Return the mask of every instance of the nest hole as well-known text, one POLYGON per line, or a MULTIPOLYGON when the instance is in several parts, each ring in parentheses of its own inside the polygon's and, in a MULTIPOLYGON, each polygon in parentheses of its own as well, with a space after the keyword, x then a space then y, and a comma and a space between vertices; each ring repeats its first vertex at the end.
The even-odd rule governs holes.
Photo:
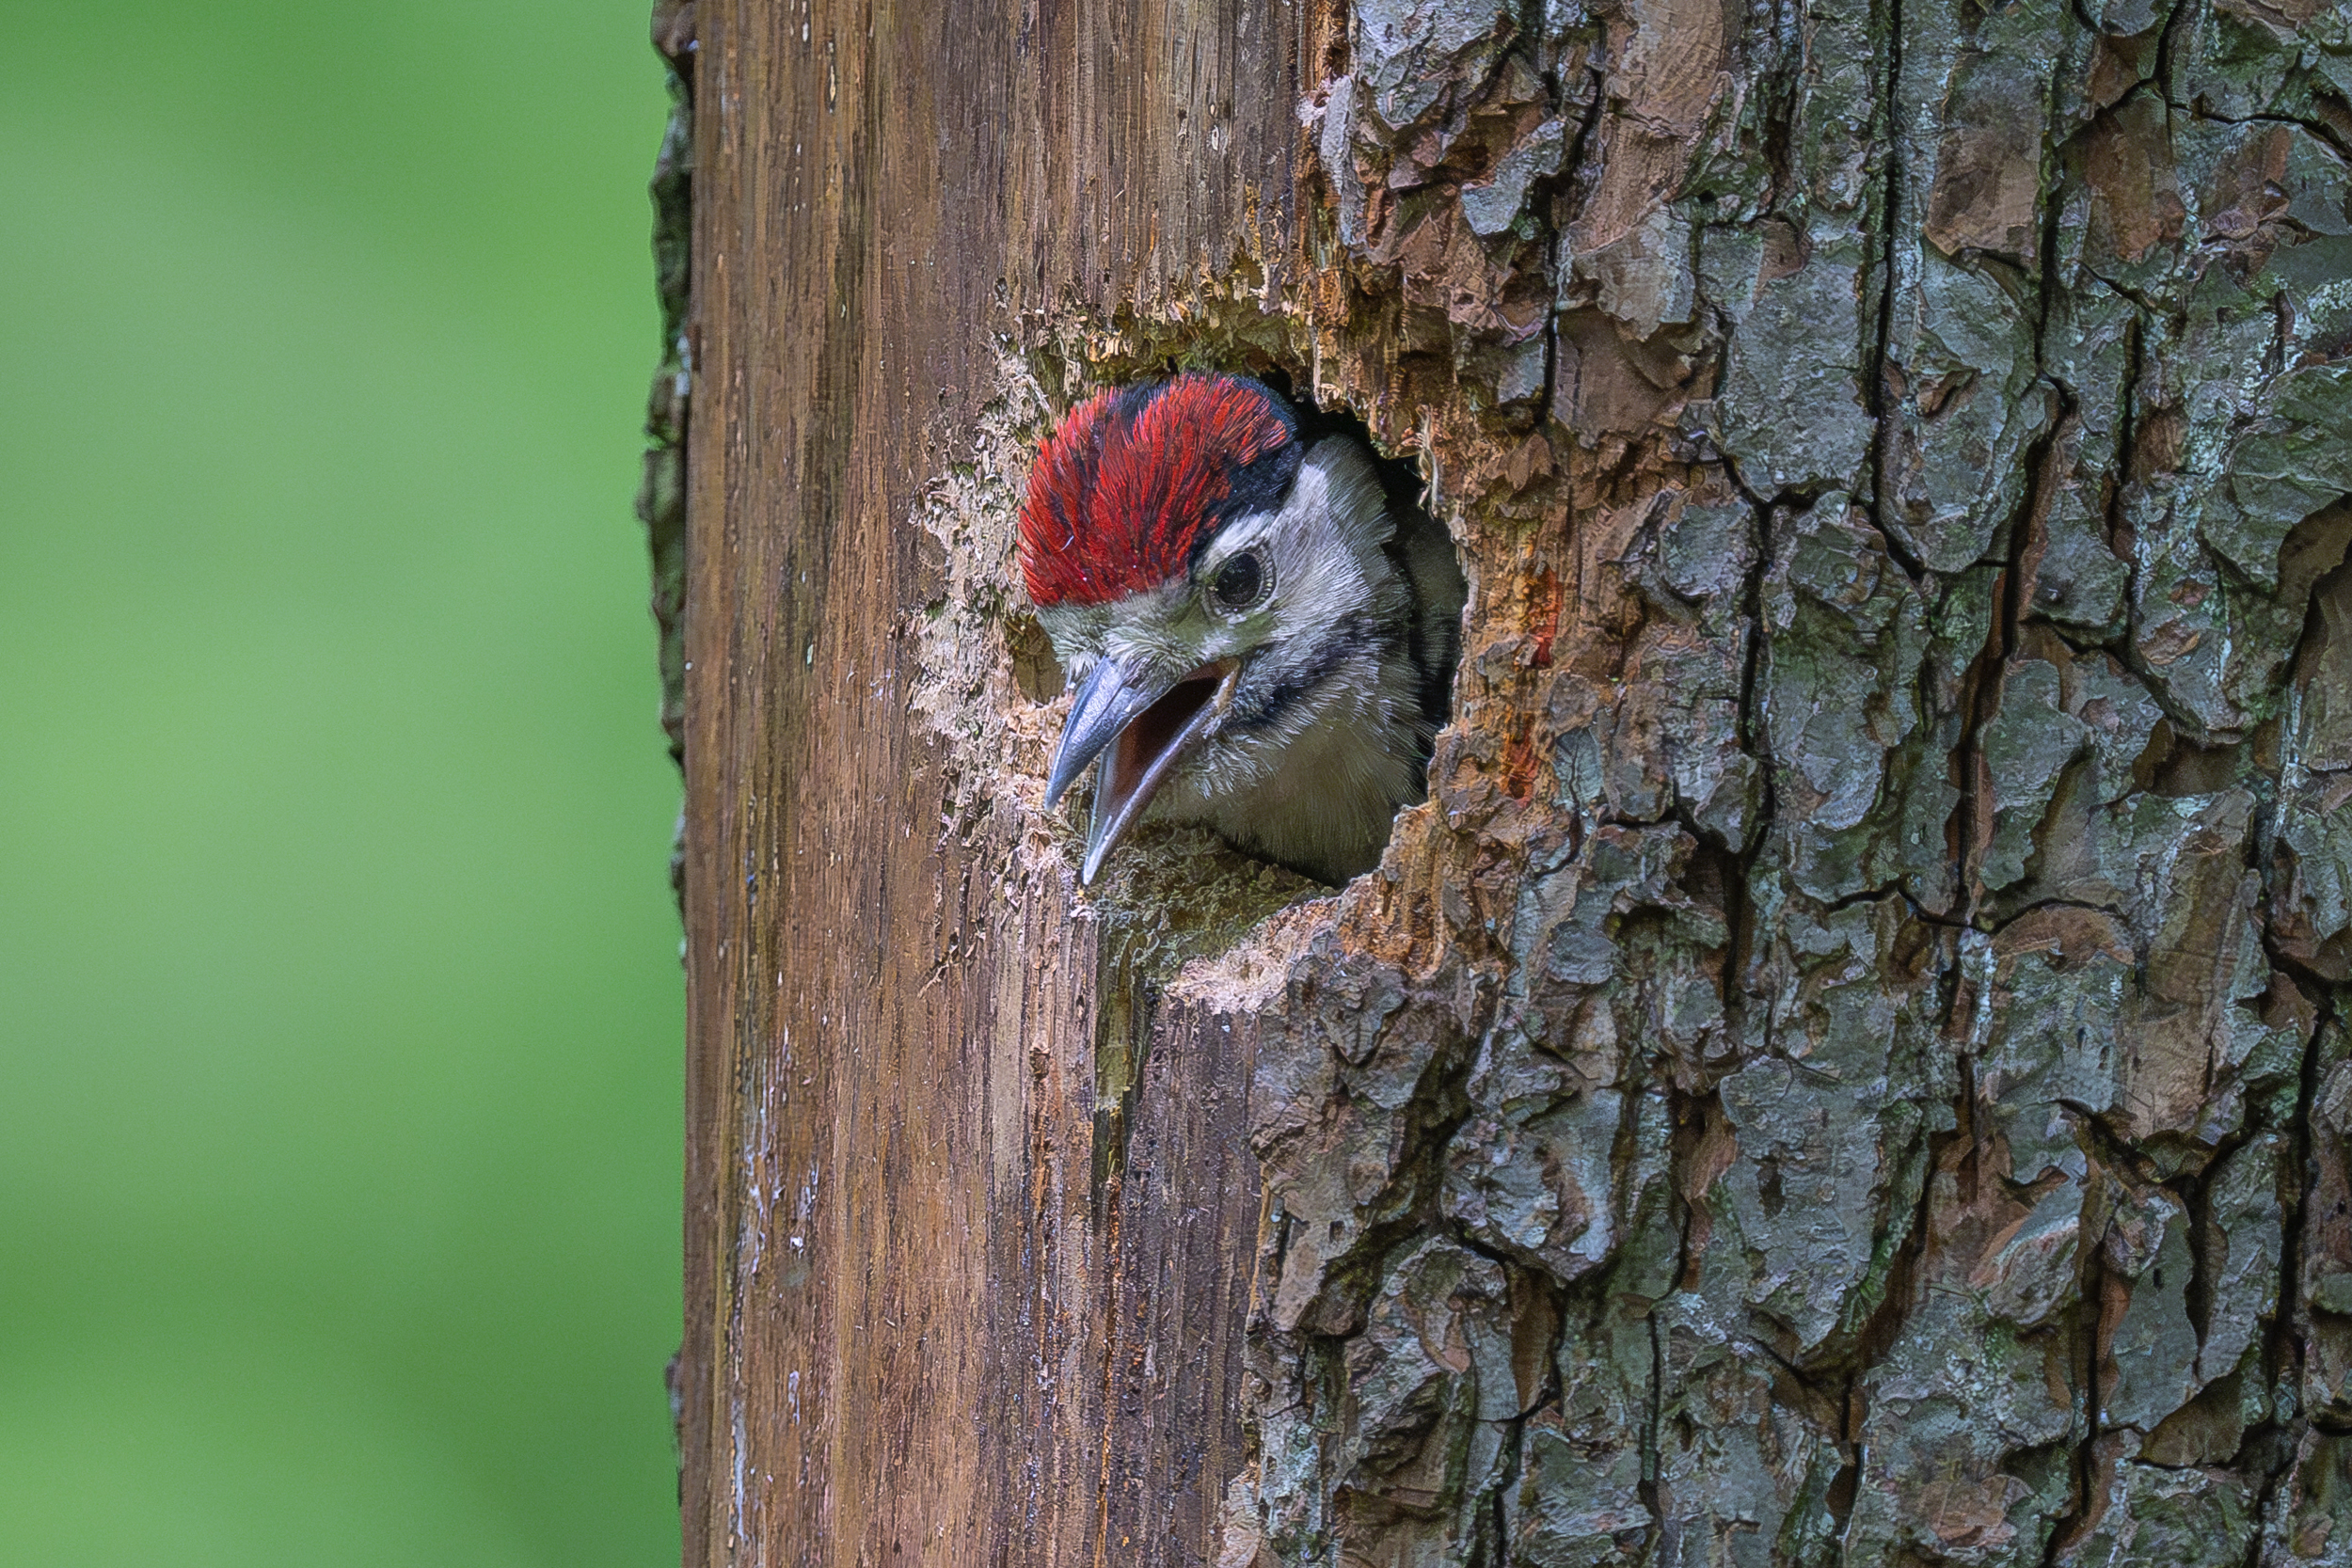
MULTIPOLYGON (((1334 894, 1338 886, 1223 841, 1212 831, 1147 815, 1116 848, 1084 896, 1105 917, 1142 935, 1152 959, 1144 966, 1167 975, 1195 959, 1241 957, 1244 946, 1293 942, 1298 921, 1273 917, 1334 894)), ((1308 379, 1257 351, 1226 356, 1095 360, 1084 377, 1059 375, 1062 406, 1072 406, 1096 386, 1126 385, 1200 369, 1252 376, 1291 403, 1308 443, 1342 436, 1369 452, 1387 506, 1399 523, 1391 556, 1417 547, 1423 552, 1416 565, 1424 575, 1440 556, 1454 603, 1452 614, 1422 618, 1413 634, 1413 657, 1427 671, 1421 706, 1431 719, 1431 736, 1453 721, 1466 594, 1459 547, 1427 504, 1429 483, 1416 454, 1388 452, 1365 420, 1335 396, 1313 397, 1308 379), (1442 625, 1442 646, 1426 646, 1431 626, 1442 625)), ((1044 628, 1025 607, 1001 622, 1013 686, 1030 704, 1050 705, 1065 697, 1067 676, 1044 628)), ((1073 788, 1055 813, 1063 851, 1074 866, 1082 857, 1091 786, 1073 788)), ((1389 816, 1380 854, 1393 837, 1396 816, 1425 797, 1429 746, 1417 758, 1420 789, 1389 816)))

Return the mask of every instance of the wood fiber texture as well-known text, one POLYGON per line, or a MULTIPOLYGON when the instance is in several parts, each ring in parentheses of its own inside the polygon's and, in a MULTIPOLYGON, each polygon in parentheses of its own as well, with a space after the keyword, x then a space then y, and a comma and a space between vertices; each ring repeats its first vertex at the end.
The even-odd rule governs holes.
POLYGON ((1164 15, 704 5, 696 14, 695 403, 685 655, 690 1022, 689 1323, 683 1387, 688 1561, 1186 1562, 1209 1555, 1224 1481, 1241 1467, 1241 1350, 1259 1200, 1247 1132, 1249 1032, 1126 982, 1127 936, 1071 896, 1067 866, 1041 855, 1034 810, 976 793, 950 746, 914 719, 927 610, 944 590, 939 546, 914 519, 930 482, 971 457, 975 431, 998 385, 998 334, 1066 298, 1107 302, 1188 270, 1212 239, 1285 221, 1296 134, 1284 17, 1208 10, 1170 30, 1164 15), (1133 1077, 1146 1029, 1152 1053, 1133 1093, 1097 1069, 1098 1037, 1133 1077))
POLYGON ((683 1434, 687 1562, 1049 1565, 2352 1564, 2352 11, 2306 0, 1236 1, 1038 7, 703 0, 694 19, 692 400, 682 641, 690 1054, 683 1434), (1192 837, 1146 835, 1082 897, 1070 827, 1038 809, 1060 683, 1014 585, 1009 526, 1027 446, 1085 388, 1179 363, 1280 373, 1420 464, 1472 583, 1454 720, 1380 870, 1328 896, 1192 837))

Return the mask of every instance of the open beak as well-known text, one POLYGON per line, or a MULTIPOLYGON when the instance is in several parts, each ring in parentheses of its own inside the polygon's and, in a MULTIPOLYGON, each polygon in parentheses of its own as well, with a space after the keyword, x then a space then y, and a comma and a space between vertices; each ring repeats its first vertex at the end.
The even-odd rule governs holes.
POLYGON ((1101 761, 1080 882, 1089 885, 1107 854, 1144 810, 1170 769, 1188 752, 1231 702, 1239 668, 1237 659, 1220 659, 1181 674, 1147 658, 1104 658, 1098 661, 1079 687, 1051 765, 1045 802, 1049 810, 1089 764, 1101 761))

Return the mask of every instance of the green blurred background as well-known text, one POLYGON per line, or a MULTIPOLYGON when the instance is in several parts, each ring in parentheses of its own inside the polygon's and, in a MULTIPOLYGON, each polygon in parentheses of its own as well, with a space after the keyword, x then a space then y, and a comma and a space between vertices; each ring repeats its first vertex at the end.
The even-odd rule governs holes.
POLYGON ((657 336, 644 191, 665 109, 645 2, 44 7, 0 0, 0 1565, 650 1564, 675 1561, 673 1458, 660 1370, 676 1340, 680 980, 664 863, 678 786, 661 748, 643 541, 628 512, 657 336))

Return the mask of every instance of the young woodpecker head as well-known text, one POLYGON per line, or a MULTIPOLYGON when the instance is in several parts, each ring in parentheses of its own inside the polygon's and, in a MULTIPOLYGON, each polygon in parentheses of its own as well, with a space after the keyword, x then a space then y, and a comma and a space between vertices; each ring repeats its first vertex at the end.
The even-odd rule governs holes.
POLYGON ((1449 540, 1418 508, 1391 504, 1368 450, 1349 435, 1311 433, 1286 401, 1253 379, 1189 372, 1168 380, 1096 393, 1072 413, 1040 451, 1020 521, 1020 558, 1029 594, 1077 689, 1049 771, 1049 808, 1090 765, 1100 765, 1081 879, 1090 883, 1110 850, 1142 813, 1210 825, 1237 847, 1330 883, 1376 865, 1396 809, 1422 798, 1431 738, 1445 720, 1465 589, 1449 540))

